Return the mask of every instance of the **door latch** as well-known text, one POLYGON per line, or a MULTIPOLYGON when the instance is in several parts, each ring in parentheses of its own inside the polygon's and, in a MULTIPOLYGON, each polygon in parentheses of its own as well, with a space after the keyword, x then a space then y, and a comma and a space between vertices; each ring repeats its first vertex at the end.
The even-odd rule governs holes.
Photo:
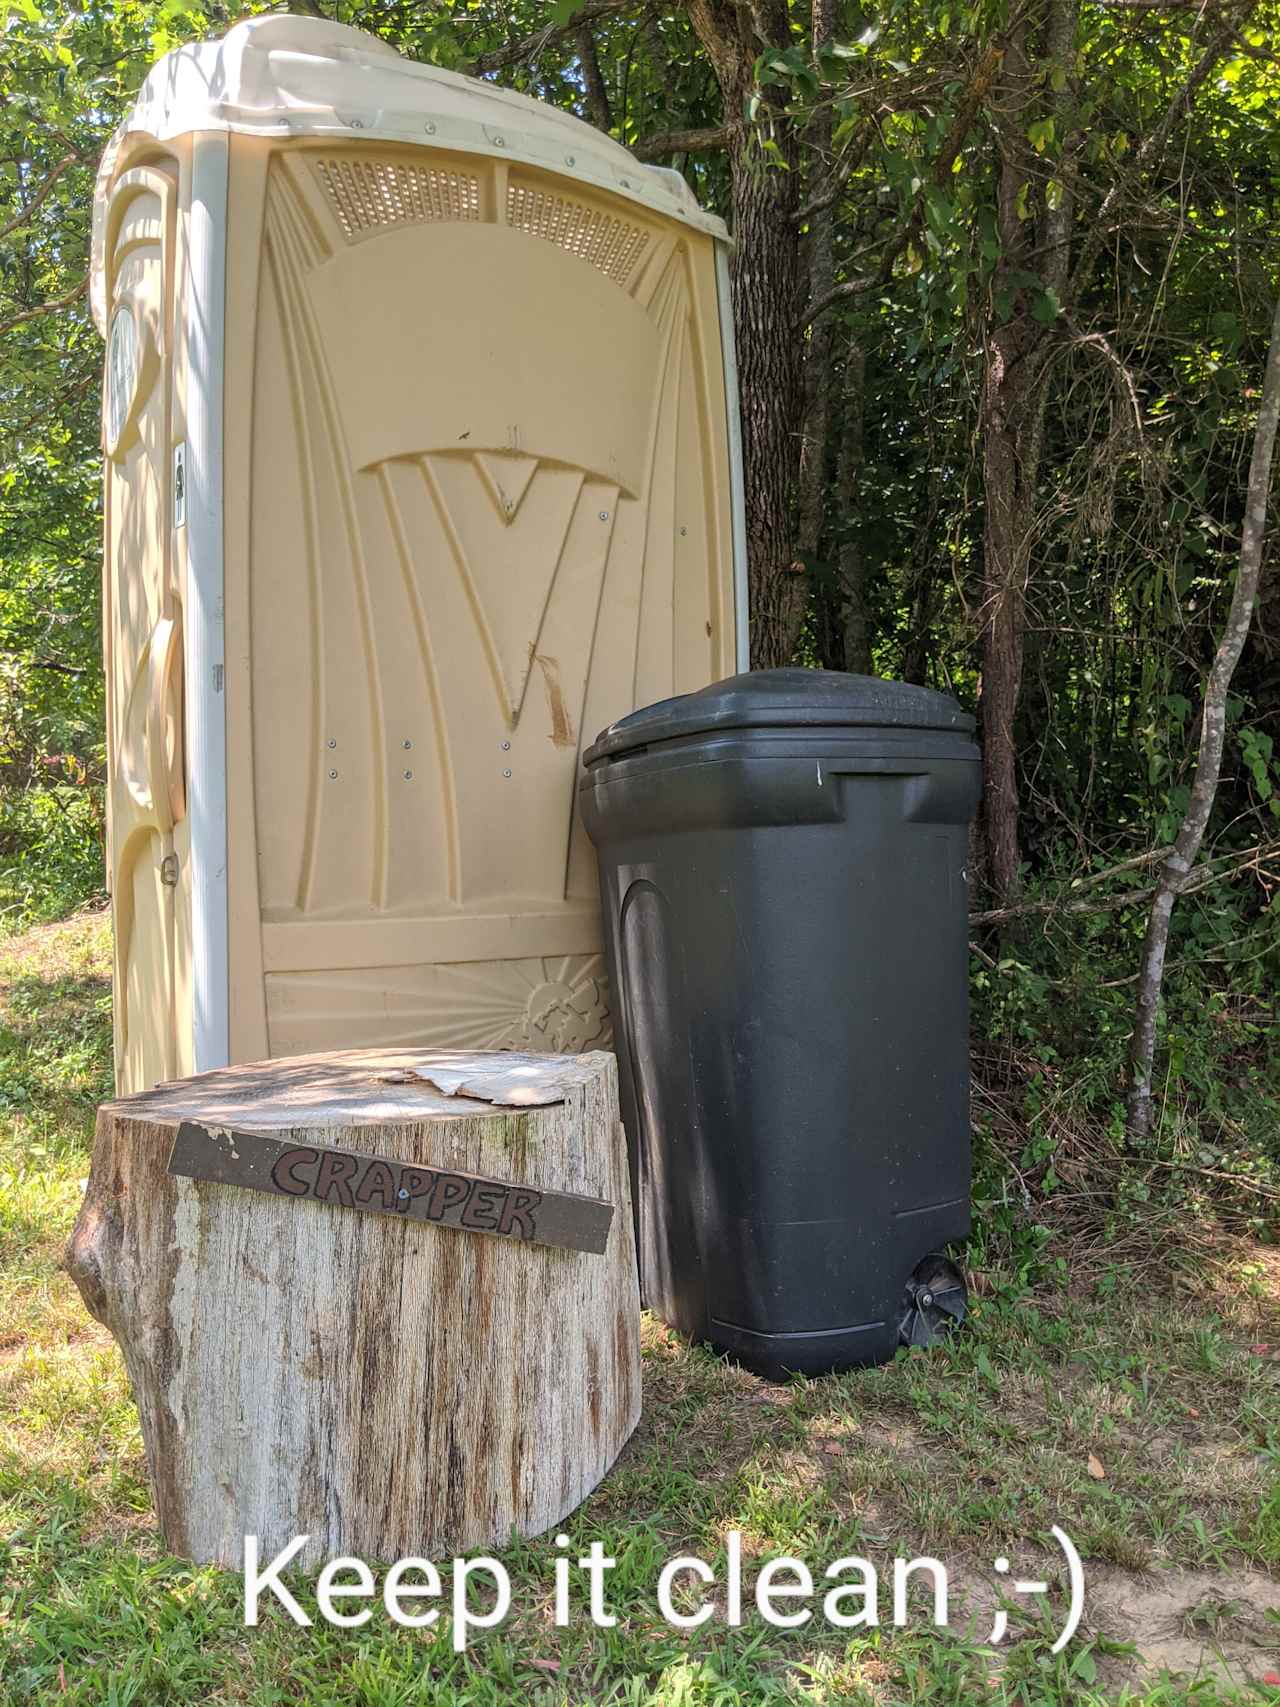
POLYGON ((176 887, 179 879, 179 863, 176 853, 170 852, 163 857, 160 866, 160 880, 162 885, 176 887))

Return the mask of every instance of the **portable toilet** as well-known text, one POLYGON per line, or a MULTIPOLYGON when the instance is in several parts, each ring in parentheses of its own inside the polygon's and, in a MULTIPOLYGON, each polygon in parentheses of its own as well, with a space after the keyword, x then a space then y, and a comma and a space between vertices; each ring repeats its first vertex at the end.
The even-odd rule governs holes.
POLYGON ((312 18, 264 16, 159 61, 102 161, 95 212, 91 300, 106 343, 104 630, 108 684, 109 862, 116 913, 116 1071, 122 1092, 230 1062, 344 1046, 391 1044, 578 1050, 610 1037, 594 853, 575 811, 582 739, 638 707, 745 668, 745 582, 725 227, 702 210, 678 174, 646 166, 592 127, 534 100, 403 58, 367 34, 312 18))

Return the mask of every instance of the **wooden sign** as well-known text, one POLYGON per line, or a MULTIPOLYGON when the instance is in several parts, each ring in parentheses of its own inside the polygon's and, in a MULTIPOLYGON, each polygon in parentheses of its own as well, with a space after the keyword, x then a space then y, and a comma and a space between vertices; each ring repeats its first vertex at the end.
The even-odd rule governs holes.
POLYGON ((321 1146, 183 1121, 178 1128, 168 1166, 169 1174, 289 1197, 434 1223, 441 1226, 597 1254, 604 1253, 614 1211, 612 1203, 583 1196, 540 1190, 528 1186, 321 1146))

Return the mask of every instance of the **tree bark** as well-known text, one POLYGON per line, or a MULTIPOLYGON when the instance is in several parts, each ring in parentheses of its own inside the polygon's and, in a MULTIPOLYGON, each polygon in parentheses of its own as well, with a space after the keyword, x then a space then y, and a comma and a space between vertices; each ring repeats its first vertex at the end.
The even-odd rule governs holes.
POLYGON ((201 1562, 242 1565, 244 1534, 257 1534, 265 1559, 300 1534, 312 1537, 301 1565, 341 1552, 371 1559, 447 1555, 540 1533, 572 1511, 604 1475, 639 1419, 639 1311, 627 1166, 612 1054, 525 1058, 550 1105, 517 1108, 433 1088, 413 1072, 513 1064, 512 1055, 372 1051, 297 1058, 216 1071, 103 1106, 88 1189, 66 1260, 89 1309, 120 1340, 137 1400, 160 1525, 169 1550, 201 1562), (382 1158, 389 1164, 388 1199, 409 1182, 420 1197, 448 1170, 613 1204, 604 1254, 575 1249, 501 1236, 490 1214, 471 1221, 491 1233, 357 1207, 301 1196, 170 1174, 169 1154, 181 1123, 192 1121, 268 1172, 273 1140, 382 1158))
POLYGON ((902 676, 905 681, 920 685, 927 685, 931 657, 935 601, 942 572, 943 553, 937 537, 939 516, 943 503, 943 459, 929 432, 929 453, 928 495, 924 513, 912 542, 909 593, 909 623, 903 655, 902 676))
POLYGON ((733 303, 741 405, 752 665, 757 668, 783 666, 792 662, 802 622, 808 579, 795 555, 790 513, 799 459, 801 344, 792 327, 798 304, 800 274, 797 237, 790 216, 794 200, 794 157, 785 171, 763 158, 744 135, 731 150, 735 248, 733 303))
POLYGON ((803 346, 794 329, 803 305, 804 278, 796 219, 800 176, 798 139, 777 87, 755 88, 755 63, 763 48, 790 45, 790 23, 785 0, 763 0, 749 9, 723 0, 690 0, 688 13, 720 87, 731 176, 734 238, 733 306, 742 424, 752 665, 760 669, 792 662, 804 613, 808 579, 796 559, 792 522, 803 400, 802 375, 803 346), (750 122, 745 114, 752 93, 759 94, 758 116, 750 122))
POLYGON ((983 390, 983 470, 985 494, 983 619, 980 712, 984 774, 982 817, 988 878, 998 905, 1007 907, 1015 901, 1019 887, 1020 852, 1016 725, 1023 661, 1026 587, 1035 482, 1039 465, 1038 401, 1017 373, 1018 327, 1013 325, 992 330, 983 390))
MULTIPOLYGON (((812 581, 812 563, 821 556, 825 529, 832 411, 834 327, 831 315, 823 315, 809 325, 804 361, 804 422, 798 476, 796 511, 796 545, 798 555, 812 581)), ((830 293, 835 277, 833 214, 831 205, 816 209, 809 218, 807 239, 808 301, 810 309, 830 293)), ((807 185, 812 188, 829 168, 832 136, 831 106, 820 101, 806 128, 807 185)), ((815 57, 834 33, 834 0, 812 0, 813 46, 815 57)))
POLYGON ((593 30, 589 24, 583 24, 576 35, 583 75, 588 110, 593 124, 607 134, 612 131, 613 121, 610 101, 600 64, 593 30))
POLYGON ((1178 894, 1185 888, 1211 816, 1220 777, 1229 687, 1250 630, 1261 568, 1274 451, 1280 417, 1280 299, 1276 306, 1249 471, 1238 568, 1230 609, 1205 688, 1197 763, 1187 809, 1170 855, 1162 867, 1147 926, 1141 962, 1131 1057, 1127 1128, 1130 1141, 1139 1144, 1150 1138, 1154 1115, 1152 1084, 1159 1008, 1171 918, 1178 894))
POLYGON ((1045 390, 1044 366, 1036 358, 1046 330, 1032 317, 1026 291, 1014 285, 1015 276, 1026 271, 1037 227, 1024 206, 1037 177, 1026 135, 1027 118, 1035 97, 1035 75, 1030 59, 1030 24, 1025 14, 1010 28, 996 91, 997 223, 1001 252, 992 283, 992 305, 1007 293, 1012 301, 1007 319, 992 310, 987 317, 981 412, 984 493, 985 497, 980 712, 984 774, 982 818, 986 876, 998 907, 1012 906, 1018 896, 1020 859, 1016 720, 1022 673, 1025 595, 1042 446, 1045 390))
POLYGON ((844 669, 855 673, 872 674, 871 625, 866 582, 866 565, 853 522, 859 499, 864 453, 865 400, 865 352, 858 344, 850 343, 845 360, 842 428, 837 477, 837 505, 842 524, 842 536, 838 552, 837 569, 844 669))

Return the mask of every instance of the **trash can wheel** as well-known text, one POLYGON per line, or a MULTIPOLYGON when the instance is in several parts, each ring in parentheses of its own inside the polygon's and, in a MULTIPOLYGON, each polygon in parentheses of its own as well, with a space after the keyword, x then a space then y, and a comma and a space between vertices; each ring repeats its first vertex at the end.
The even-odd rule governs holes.
POLYGON ((905 1346, 931 1347, 964 1323, 967 1311, 967 1287, 962 1271, 944 1255, 932 1252, 918 1264, 905 1287, 899 1312, 899 1342, 905 1346))

